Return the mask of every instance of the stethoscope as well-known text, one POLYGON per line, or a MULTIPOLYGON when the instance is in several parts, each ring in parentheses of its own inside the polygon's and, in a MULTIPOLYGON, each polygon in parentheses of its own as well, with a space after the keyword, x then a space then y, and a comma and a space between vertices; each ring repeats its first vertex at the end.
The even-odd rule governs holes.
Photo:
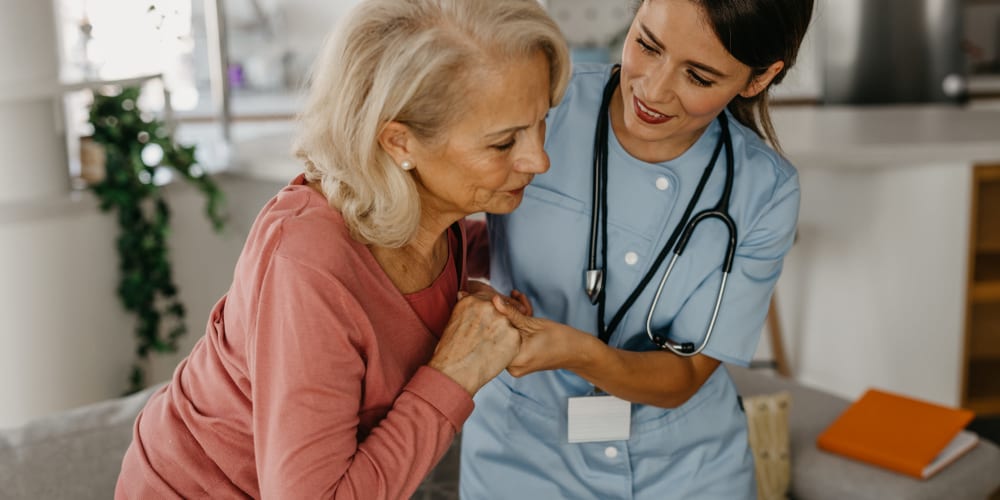
POLYGON ((606 187, 608 176, 608 150, 609 104, 620 82, 620 73, 616 67, 604 89, 594 142, 593 207, 590 236, 589 266, 585 273, 585 290, 592 304, 598 304, 598 336, 606 343, 624 315, 649 283, 671 249, 674 248, 674 253, 660 282, 647 316, 646 331, 650 341, 661 349, 665 348, 680 356, 690 357, 700 353, 706 346, 714 329, 734 257, 736 245, 736 226, 728 211, 729 202, 734 174, 733 148, 726 113, 722 112, 718 117, 721 127, 721 133, 710 160, 680 221, 647 273, 607 325, 604 323, 606 299, 604 291, 606 269, 597 266, 597 233, 601 235, 602 262, 607 262, 607 223, 608 203, 606 187), (678 343, 668 339, 665 331, 654 332, 651 325, 655 309, 672 270, 698 225, 707 219, 718 219, 726 225, 729 237, 727 248, 722 267, 722 277, 711 318, 702 342, 696 348, 693 342, 678 343), (726 150, 726 175, 723 191, 715 207, 699 212, 689 220, 713 171, 718 157, 724 146, 726 150))

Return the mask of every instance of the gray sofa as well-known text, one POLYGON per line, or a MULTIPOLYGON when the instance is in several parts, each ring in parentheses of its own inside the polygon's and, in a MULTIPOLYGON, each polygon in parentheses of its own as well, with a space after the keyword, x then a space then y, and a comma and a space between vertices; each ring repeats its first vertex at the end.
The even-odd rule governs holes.
MULTIPOLYGON (((920 481, 844 459, 816 450, 815 437, 849 404, 845 400, 763 372, 728 367, 743 395, 764 394, 788 389, 793 395, 790 423, 792 454, 791 498, 809 500, 877 499, 937 500, 986 499, 1000 487, 1000 448, 988 441, 983 442, 968 454, 929 480, 920 481)), ((38 419, 22 427, 0 431, 0 499, 15 500, 108 499, 112 497, 121 459, 130 440, 133 419, 155 388, 131 396, 103 402, 38 419)), ((414 498, 455 498, 457 455, 454 446, 414 498)))

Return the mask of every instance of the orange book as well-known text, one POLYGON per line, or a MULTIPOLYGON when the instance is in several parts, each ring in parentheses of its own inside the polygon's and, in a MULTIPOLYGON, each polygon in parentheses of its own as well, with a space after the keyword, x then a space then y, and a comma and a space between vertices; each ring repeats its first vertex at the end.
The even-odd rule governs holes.
POLYGON ((964 429, 974 417, 974 413, 968 410, 948 407, 876 389, 869 389, 862 397, 850 405, 817 439, 817 446, 821 449, 921 479, 928 478, 974 447, 980 439, 977 435, 964 429))

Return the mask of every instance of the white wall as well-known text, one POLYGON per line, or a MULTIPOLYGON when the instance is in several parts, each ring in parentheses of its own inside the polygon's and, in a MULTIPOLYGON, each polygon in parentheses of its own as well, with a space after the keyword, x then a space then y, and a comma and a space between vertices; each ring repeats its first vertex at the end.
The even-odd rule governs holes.
MULTIPOLYGON (((100 213, 89 192, 46 202, 0 205, 0 343, 0 427, 12 426, 39 415, 117 396, 126 388, 135 345, 132 332, 133 318, 124 312, 114 291, 117 284, 117 255, 114 244, 117 228, 112 215, 100 213)), ((202 198, 196 191, 181 184, 167 188, 173 212, 171 250, 176 281, 187 310, 189 332, 178 355, 156 358, 150 369, 151 381, 167 380, 174 367, 202 333, 209 309, 228 287, 234 264, 253 218, 265 201, 279 189, 282 183, 247 180, 226 176, 220 179, 231 214, 230 226, 223 235, 215 234, 202 214, 202 198)))
POLYGON ((58 131, 58 116, 55 96, 49 91, 55 88, 58 76, 58 61, 52 3, 48 1, 20 0, 0 0, 0 48, 0 150, 3 154, 3 160, 0 164, 0 203, 7 201, 28 200, 64 193, 69 186, 66 169, 60 167, 65 157, 62 138, 58 131))
POLYGON ((828 170, 799 165, 802 196, 798 240, 789 255, 778 288, 786 345, 796 379, 851 399, 858 396, 868 387, 875 386, 951 405, 959 404, 965 308, 965 287, 970 204, 971 170, 967 164, 828 170))
POLYGON ((4 278, 0 291, 0 414, 0 426, 14 425, 29 416, 88 402, 117 393, 124 389, 125 362, 133 348, 128 338, 126 317, 113 302, 115 272, 113 236, 110 219, 96 215, 90 203, 76 203, 66 200, 49 215, 33 209, 30 214, 12 218, 9 204, 4 211, 8 217, 0 226, 0 275, 4 278))

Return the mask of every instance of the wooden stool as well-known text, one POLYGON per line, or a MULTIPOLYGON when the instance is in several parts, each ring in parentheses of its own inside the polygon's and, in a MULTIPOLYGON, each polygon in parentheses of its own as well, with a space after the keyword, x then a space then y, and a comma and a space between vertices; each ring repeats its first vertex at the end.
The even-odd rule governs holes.
POLYGON ((766 319, 772 356, 772 360, 758 360, 751 363, 751 368, 758 368, 765 367, 775 369, 778 374, 783 377, 790 377, 791 373, 787 360, 784 349, 782 329, 777 304, 777 291, 775 290, 770 300, 768 313, 766 319))

